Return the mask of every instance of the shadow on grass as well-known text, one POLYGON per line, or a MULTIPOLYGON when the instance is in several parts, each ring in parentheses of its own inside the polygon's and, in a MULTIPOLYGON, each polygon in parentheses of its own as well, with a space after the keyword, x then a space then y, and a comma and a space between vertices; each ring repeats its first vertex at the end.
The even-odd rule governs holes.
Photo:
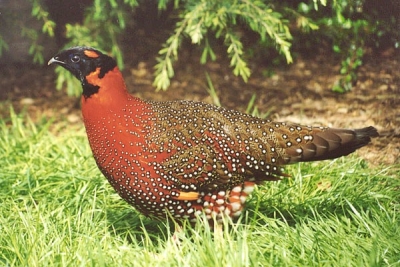
POLYGON ((152 244, 157 246, 157 243, 167 241, 174 231, 174 225, 168 221, 161 221, 147 217, 141 214, 133 208, 128 207, 124 209, 107 209, 107 218, 110 230, 112 232, 119 236, 126 238, 127 242, 142 243, 150 241, 152 244))

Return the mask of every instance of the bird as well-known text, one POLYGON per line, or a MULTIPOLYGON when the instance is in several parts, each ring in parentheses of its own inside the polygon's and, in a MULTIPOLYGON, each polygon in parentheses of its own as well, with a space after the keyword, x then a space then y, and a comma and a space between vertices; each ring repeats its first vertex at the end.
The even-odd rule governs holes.
POLYGON ((118 194, 126 201, 146 216, 161 220, 171 218, 178 222, 188 221, 195 224, 200 216, 204 216, 209 223, 220 222, 226 218, 237 219, 243 211, 246 201, 256 185, 269 181, 279 180, 289 175, 284 173, 283 166, 289 164, 332 159, 347 155, 371 142, 371 138, 379 136, 377 129, 372 126, 358 129, 345 129, 309 126, 286 122, 278 122, 259 118, 226 108, 204 103, 185 100, 173 101, 156 101, 144 100, 129 94, 122 74, 113 58, 94 48, 81 46, 64 49, 49 60, 48 65, 56 64, 71 72, 80 82, 82 86, 81 106, 83 119, 89 143, 97 166, 118 194))

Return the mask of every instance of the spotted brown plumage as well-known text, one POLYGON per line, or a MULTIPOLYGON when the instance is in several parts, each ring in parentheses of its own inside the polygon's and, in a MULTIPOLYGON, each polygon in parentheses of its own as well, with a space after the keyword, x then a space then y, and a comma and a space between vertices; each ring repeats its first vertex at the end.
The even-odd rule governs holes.
POLYGON ((261 119, 235 111, 198 102, 184 101, 155 102, 142 100, 128 94, 122 75, 112 58, 92 48, 84 47, 74 47, 61 52, 49 61, 67 69, 81 82, 83 89, 81 101, 83 118, 91 148, 98 167, 121 197, 134 206, 144 214, 163 219, 168 214, 178 220, 186 218, 194 222, 198 214, 206 213, 207 218, 236 217, 240 215, 247 197, 252 191, 255 184, 270 180, 276 180, 285 175, 280 166, 297 162, 330 159, 346 155, 367 144, 378 134, 375 128, 369 127, 355 130, 305 126, 261 119))

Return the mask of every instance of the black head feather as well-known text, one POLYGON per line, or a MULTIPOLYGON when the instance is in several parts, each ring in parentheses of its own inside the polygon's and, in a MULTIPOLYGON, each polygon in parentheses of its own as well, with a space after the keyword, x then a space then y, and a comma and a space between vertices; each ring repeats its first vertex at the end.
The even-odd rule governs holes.
POLYGON ((99 78, 102 78, 109 71, 116 67, 116 63, 114 59, 93 48, 89 47, 76 46, 65 50, 60 52, 51 59, 48 63, 49 65, 54 63, 59 65, 70 71, 72 74, 84 84, 86 83, 85 77, 96 70, 98 68, 100 68, 99 78))
POLYGON ((85 97, 89 97, 98 91, 99 87, 91 84, 86 80, 86 76, 100 68, 99 78, 103 78, 106 73, 112 70, 116 67, 116 63, 114 59, 93 48, 89 47, 77 46, 62 51, 49 60, 48 65, 53 64, 57 64, 63 67, 69 71, 81 82, 83 89, 83 94, 85 97))

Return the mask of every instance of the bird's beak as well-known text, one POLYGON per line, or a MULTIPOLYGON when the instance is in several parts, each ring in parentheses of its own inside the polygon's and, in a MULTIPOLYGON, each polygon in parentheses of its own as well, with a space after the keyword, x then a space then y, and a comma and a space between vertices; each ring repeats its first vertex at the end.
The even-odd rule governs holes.
POLYGON ((61 65, 65 64, 64 62, 59 60, 57 56, 56 56, 52 58, 48 61, 48 65, 50 65, 54 63, 61 64, 63 64, 61 65))

